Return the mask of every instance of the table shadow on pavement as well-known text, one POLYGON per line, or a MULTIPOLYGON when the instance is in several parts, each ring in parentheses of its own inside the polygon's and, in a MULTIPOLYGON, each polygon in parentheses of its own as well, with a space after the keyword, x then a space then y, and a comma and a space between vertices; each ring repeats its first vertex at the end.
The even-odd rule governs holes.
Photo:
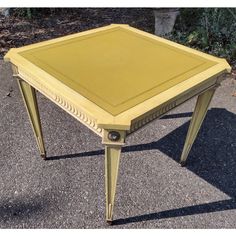
MULTIPOLYGON (((13 223, 15 224, 30 217, 34 217, 38 218, 40 216, 38 215, 42 215, 44 211, 48 208, 50 204, 48 202, 46 198, 40 199, 42 200, 36 199, 30 200, 32 201, 27 201, 26 198, 28 197, 24 197, 19 199, 17 198, 13 200, 15 201, 1 201, 0 204, 0 222, 11 224, 11 227, 14 227, 13 223)), ((3 228, 2 225, 1 228, 3 228)))
MULTIPOLYGON (((236 209, 236 183, 235 179, 236 175, 236 160, 235 156, 236 150, 236 115, 222 108, 211 108, 208 112, 201 128, 190 153, 188 157, 187 165, 182 168, 186 168, 229 196, 231 199, 196 205, 175 209, 168 210, 160 212, 145 214, 127 218, 114 220, 113 224, 118 225, 153 220, 198 214, 236 209)), ((133 145, 124 147, 121 152, 126 152, 150 150, 158 149, 178 163, 180 157, 189 125, 190 122, 187 122, 159 140, 144 144, 133 145)), ((83 156, 99 155, 104 154, 104 150, 98 150, 94 151, 61 156, 51 157, 48 160, 52 160, 68 158, 75 158, 83 156)), ((163 116, 161 119, 177 119, 183 117, 190 117, 192 113, 181 113, 163 116)))

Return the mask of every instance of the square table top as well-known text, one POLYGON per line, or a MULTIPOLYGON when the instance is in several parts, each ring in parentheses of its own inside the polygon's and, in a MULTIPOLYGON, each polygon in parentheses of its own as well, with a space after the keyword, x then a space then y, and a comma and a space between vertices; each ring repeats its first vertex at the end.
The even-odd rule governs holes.
MULTIPOLYGON (((14 62, 14 56, 18 55, 18 60, 26 61, 28 64, 33 65, 34 71, 42 71, 57 80, 112 116, 117 116, 150 99, 163 93, 176 86, 183 85, 192 80, 193 85, 201 82, 216 74, 230 70, 228 63, 223 59, 217 58, 170 41, 136 29, 127 25, 120 25, 112 24, 112 25, 67 36, 56 39, 30 45, 9 52, 5 57, 14 62)), ((45 82, 48 78, 44 78, 45 82)))

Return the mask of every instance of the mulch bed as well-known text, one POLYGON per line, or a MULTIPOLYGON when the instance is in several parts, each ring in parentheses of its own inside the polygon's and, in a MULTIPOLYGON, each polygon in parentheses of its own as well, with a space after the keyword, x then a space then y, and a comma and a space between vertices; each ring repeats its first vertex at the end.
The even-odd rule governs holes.
POLYGON ((14 47, 18 47, 66 35, 79 32, 90 29, 115 23, 128 24, 132 26, 151 33, 154 33, 154 19, 153 10, 149 8, 78 8, 56 9, 52 10, 44 8, 37 11, 37 14, 34 14, 31 19, 25 17, 19 16, 19 10, 12 9, 9 17, 5 18, 0 15, 0 58, 2 58, 9 49, 14 47))

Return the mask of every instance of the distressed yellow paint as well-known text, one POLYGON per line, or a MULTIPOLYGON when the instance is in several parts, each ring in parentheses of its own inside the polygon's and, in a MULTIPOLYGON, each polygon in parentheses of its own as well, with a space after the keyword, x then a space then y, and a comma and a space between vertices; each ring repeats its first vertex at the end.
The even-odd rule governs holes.
POLYGON ((230 67, 226 60, 215 57, 125 25, 112 25, 107 26, 63 37, 10 50, 3 59, 12 63, 14 76, 21 78, 19 83, 41 154, 45 156, 43 141, 35 93, 36 89, 79 121, 102 137, 102 142, 105 146, 106 221, 112 221, 116 187, 121 149, 125 142, 125 137, 151 121, 157 118, 196 95, 199 96, 188 133, 181 159, 182 165, 186 160, 189 152, 204 118, 215 88, 223 78, 218 76, 231 71, 230 67), (111 131, 120 133, 119 140, 111 141, 108 136, 111 131))
POLYGON ((89 35, 66 40, 62 43, 56 43, 18 53, 32 63, 55 77, 63 83, 71 88, 113 115, 116 115, 163 91, 216 64, 216 62, 201 57, 192 53, 184 52, 177 48, 165 44, 120 27, 118 27, 105 31, 93 33, 89 35))
POLYGON ((223 73, 230 71, 230 67, 224 59, 217 58, 145 32, 126 25, 112 25, 95 29, 15 49, 11 49, 4 58, 17 66, 20 73, 29 84, 41 84, 34 86, 46 85, 50 90, 61 91, 66 94, 69 100, 77 101, 82 111, 95 119, 98 127, 103 128, 113 128, 129 130, 132 120, 145 114, 148 109, 152 109, 166 102, 165 98, 172 98, 189 90, 193 89, 201 83, 223 73))

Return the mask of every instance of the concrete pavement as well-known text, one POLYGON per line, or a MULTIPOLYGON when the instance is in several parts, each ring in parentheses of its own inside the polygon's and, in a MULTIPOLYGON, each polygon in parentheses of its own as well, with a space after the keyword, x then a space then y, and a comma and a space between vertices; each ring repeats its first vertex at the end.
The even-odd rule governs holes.
MULTIPOLYGON (((129 137, 122 153, 114 214, 115 224, 112 228, 236 228, 236 208, 236 98, 231 95, 235 90, 235 82, 231 79, 224 81, 216 93, 202 128, 189 156, 187 166, 183 168, 177 163, 183 145, 195 99, 190 100, 159 120, 152 122, 129 137)), ((105 221, 104 162, 104 150, 99 137, 40 94, 38 94, 38 99, 46 148, 50 160, 44 161, 40 158, 27 115, 16 82, 12 77, 9 65, 0 60, 0 228, 110 228, 105 221)))

